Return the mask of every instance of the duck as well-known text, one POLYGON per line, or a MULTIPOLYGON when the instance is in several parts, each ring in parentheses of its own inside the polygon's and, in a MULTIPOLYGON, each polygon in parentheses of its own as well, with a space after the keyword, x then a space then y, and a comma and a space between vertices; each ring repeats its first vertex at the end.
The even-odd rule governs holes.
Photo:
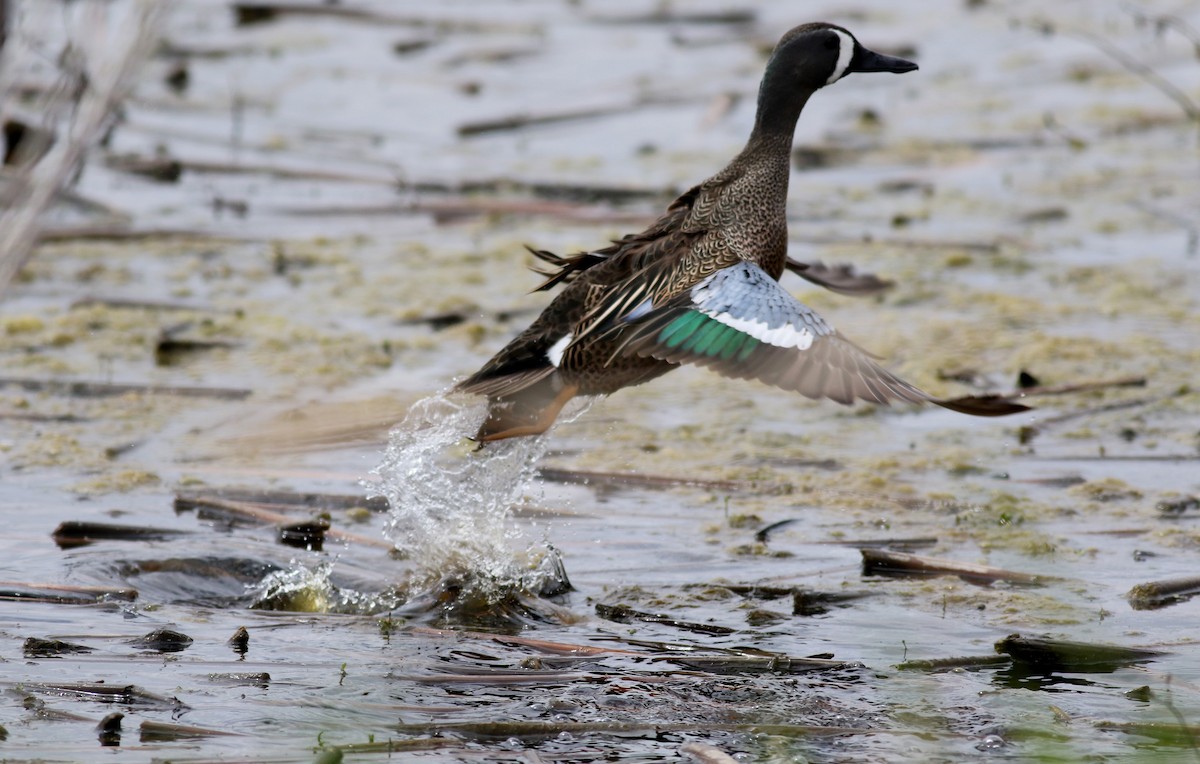
POLYGON ((819 21, 798 26, 784 34, 769 57, 758 93, 754 125, 744 148, 720 171, 681 194, 645 231, 624 236, 604 248, 564 257, 531 248, 535 256, 553 266, 539 290, 561 289, 534 321, 474 373, 457 383, 452 390, 487 397, 487 414, 473 439, 480 443, 544 434, 555 422, 565 405, 576 396, 601 396, 651 381, 685 363, 701 366, 733 379, 752 379, 814 399, 829 399, 839 403, 929 403, 974 416, 1001 416, 1028 408, 998 396, 971 396, 950 400, 934 398, 881 366, 877 357, 844 337, 812 309, 798 301, 777 282, 788 269, 834 291, 863 292, 879 286, 847 274, 789 259, 786 212, 793 134, 804 106, 819 91, 853 73, 916 72, 917 63, 867 49, 844 27, 819 21))

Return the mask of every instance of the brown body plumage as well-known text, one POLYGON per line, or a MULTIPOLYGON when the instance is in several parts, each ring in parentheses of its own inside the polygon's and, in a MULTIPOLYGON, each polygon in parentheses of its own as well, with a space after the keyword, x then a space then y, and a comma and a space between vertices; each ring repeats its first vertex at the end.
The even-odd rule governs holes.
MULTIPOLYGON (((606 394, 656 378, 684 361, 705 365, 727 376, 754 378, 813 397, 828 397, 846 404, 857 398, 883 403, 893 400, 924 401, 934 400, 875 364, 871 356, 840 336, 806 308, 772 290, 787 267, 836 290, 838 283, 787 258, 786 205, 793 131, 802 108, 815 91, 852 71, 911 71, 916 64, 866 51, 843 28, 813 23, 790 30, 774 51, 761 84, 755 127, 744 150, 723 170, 681 195, 654 224, 603 249, 566 258, 537 253, 560 268, 541 288, 565 286, 533 323, 456 389, 489 397, 489 413, 476 438, 484 441, 543 432, 552 424, 564 404, 574 396, 606 394), (751 281, 761 271, 772 281, 763 291, 771 307, 787 311, 783 324, 775 311, 757 316, 760 299, 736 291, 743 281, 731 279, 735 271, 751 281), (715 297, 702 290, 720 283, 727 288, 715 297), (711 307, 728 297, 742 297, 731 307, 711 307), (697 301, 721 298, 707 307, 697 301), (695 335, 682 340, 685 329, 695 335)), ((933 402, 970 413, 994 415, 1022 409, 938 401, 933 402)))

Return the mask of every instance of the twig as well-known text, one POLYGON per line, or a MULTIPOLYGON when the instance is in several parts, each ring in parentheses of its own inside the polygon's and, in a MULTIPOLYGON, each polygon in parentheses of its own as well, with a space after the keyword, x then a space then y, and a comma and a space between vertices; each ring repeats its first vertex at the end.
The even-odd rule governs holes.
POLYGON ((1112 388, 1127 387, 1146 387, 1147 381, 1145 376, 1129 376, 1115 379, 1047 386, 1041 385, 1025 388, 1004 394, 1000 397, 1013 398, 1028 396, 1041 396, 1058 395, 1112 388))
POLYGON ((1111 645, 1030 637, 1013 634, 995 643, 995 652, 1010 655, 1014 661, 1046 671, 1085 672, 1108 672, 1123 666, 1152 660, 1166 654, 1162 651, 1111 645))
POLYGON ((448 674, 444 673, 415 675, 410 674, 390 675, 389 679, 409 681, 419 684, 445 685, 464 684, 479 684, 497 686, 508 686, 526 684, 558 684, 583 681, 589 674, 577 672, 541 671, 507 672, 459 674, 448 674))
MULTIPOLYGON (((205 496, 195 496, 189 500, 189 505, 198 509, 215 510, 226 516, 247 519, 263 524, 288 525, 294 523, 295 519, 284 514, 250 503, 205 496)), ((377 548, 392 549, 392 544, 383 540, 330 527, 324 534, 331 538, 377 548)))
POLYGON ((1093 725, 1096 730, 1115 731, 1150 738, 1164 745, 1175 746, 1185 744, 1195 750, 1200 739, 1200 725, 1191 725, 1174 723, 1148 722, 1126 722, 1098 721, 1093 725))
POLYGON ((140 742, 163 742, 213 737, 232 736, 241 736, 241 733, 215 729, 161 722, 150 720, 144 720, 139 727, 140 742))
POLYGON ((70 548, 88 545, 99 540, 116 540, 143 541, 162 540, 190 534, 192 531, 83 521, 64 521, 52 532, 51 537, 60 548, 70 548))
POLYGON ((75 226, 62 226, 41 230, 37 235, 37 243, 46 243, 81 240, 110 241, 122 242, 167 239, 187 239, 191 240, 236 243, 254 240, 250 238, 195 229, 169 229, 163 228, 137 229, 121 224, 107 224, 99 225, 86 224, 75 226))
POLYGON ((101 682, 94 683, 28 683, 23 685, 25 689, 54 695, 60 697, 68 696, 97 701, 115 703, 127 706, 177 711, 189 709, 187 705, 176 699, 149 692, 135 685, 108 684, 101 682))
POLYGON ((502 739, 511 738, 542 738, 555 737, 565 732, 580 735, 625 734, 629 735, 640 734, 660 739, 663 733, 728 731, 799 738, 822 735, 836 736, 847 735, 911 735, 927 737, 929 731, 874 727, 848 727, 815 725, 736 723, 707 721, 701 722, 661 722, 651 721, 620 722, 612 721, 584 722, 530 721, 484 721, 470 722, 401 724, 395 729, 402 734, 453 734, 502 739))
MULTIPOLYGON (((154 0, 142 0, 134 6, 130 18, 116 18, 108 3, 95 4, 88 9, 86 34, 80 39, 71 41, 71 50, 82 49, 90 54, 89 58, 75 64, 77 71, 65 71, 55 91, 47 96, 45 106, 49 119, 62 133, 45 154, 29 166, 18 201, 0 213, 0 295, 10 285, 32 254, 43 214, 58 193, 68 184, 87 153, 100 139, 105 127, 132 87, 137 73, 156 42, 162 4, 154 0)), ((0 105, 11 100, 5 96, 12 84, 0 84, 0 105)))
POLYGON ((591 14, 588 19, 598 23, 626 25, 665 24, 728 24, 737 25, 752 24, 757 18, 757 12, 753 10, 732 9, 711 11, 695 10, 682 10, 666 6, 648 12, 606 16, 602 14, 591 14))
POLYGON ((1159 398, 1140 398, 1127 401, 1121 401, 1104 405, 1067 413, 1043 419, 1036 425, 1031 425, 1020 428, 1019 435, 1019 441, 1024 444, 1030 441, 1048 427, 1060 424, 1076 419, 1102 413, 1140 407, 1156 402, 1159 398))
MULTIPOLYGON (((1172 100, 1182 109, 1189 120, 1200 121, 1200 106, 1184 91, 1160 75, 1150 66, 1127 53, 1105 38, 1088 30, 1076 28, 1068 28, 1065 32, 1083 39, 1114 60, 1127 70, 1155 88, 1172 100)), ((1051 33, 1055 31, 1054 25, 1048 22, 1043 22, 1039 25, 1043 31, 1051 33)))
POLYGON ((92 421, 88 418, 82 417, 72 414, 47 414, 20 412, 0 412, 0 419, 8 420, 21 421, 53 423, 78 423, 92 421))
POLYGON ((735 674, 748 673, 797 674, 806 672, 835 670, 860 665, 844 661, 820 658, 798 657, 782 655, 689 655, 669 656, 655 656, 649 660, 656 662, 668 662, 711 673, 735 674))
POLYGON ((542 200, 495 199, 463 197, 456 198, 380 204, 376 205, 275 207, 272 211, 279 214, 309 217, 358 216, 390 216, 419 213, 431 215, 437 224, 446 224, 480 215, 496 214, 548 216, 558 220, 608 224, 643 223, 649 218, 645 214, 615 211, 602 207, 581 205, 573 202, 542 200))
POLYGON ((1134 19, 1137 24, 1152 24, 1160 35, 1164 30, 1172 29, 1188 40, 1192 44, 1196 57, 1200 59, 1200 31, 1194 28, 1184 19, 1178 16, 1169 14, 1153 15, 1146 14, 1135 7, 1126 4, 1124 8, 1134 19))
POLYGON ((790 596, 792 600, 792 614, 802 616, 820 615, 828 612, 830 606, 840 605, 869 596, 869 592, 846 591, 840 592, 821 592, 794 587, 726 584, 716 584, 736 594, 753 599, 773 600, 790 596))
POLYGON ((640 97, 618 103, 598 106, 566 109, 535 114, 520 113, 496 118, 465 123, 458 127, 457 132, 460 137, 470 137, 493 132, 520 130, 527 127, 608 116, 635 111, 647 106, 675 105, 698 101, 700 98, 686 98, 675 95, 657 95, 640 97))
POLYGON ((409 629, 410 634, 460 639, 471 639, 489 641, 504 645, 517 645, 534 649, 543 652, 561 655, 580 655, 591 656, 613 654, 635 655, 640 656, 645 654, 640 652, 621 648, 603 647, 566 643, 516 636, 467 631, 451 630, 420 626, 416 626, 409 629))
POLYGON ((1160 207, 1139 201, 1131 201, 1130 206, 1152 216, 1179 226, 1187 233, 1187 242, 1185 251, 1189 256, 1193 256, 1200 252, 1200 226, 1191 217, 1171 211, 1162 209, 1160 207))
POLYGON ((899 670, 942 671, 966 669, 986 668, 1010 664, 1012 661, 1011 657, 1004 655, 989 655, 985 656, 972 656, 906 661, 895 666, 899 670))
POLYGON ((1039 478, 1014 479, 1010 482, 1033 485, 1038 485, 1055 488, 1067 488, 1087 482, 1086 479, 1079 475, 1067 475, 1059 477, 1039 478))
POLYGON ((241 162, 228 162, 160 157, 132 156, 108 156, 106 162, 112 169, 169 181, 177 180, 183 172, 229 175, 259 174, 279 179, 287 179, 359 183, 372 185, 395 186, 395 180, 391 175, 383 174, 370 175, 299 167, 289 167, 272 164, 249 164, 241 162))
POLYGON ((96 586, 83 586, 7 581, 0 581, 0 600, 15 600, 45 602, 64 604, 93 604, 110 599, 126 601, 136 600, 138 596, 137 590, 132 588, 119 588, 96 586))
POLYGON ((748 481, 722 480, 615 472, 577 470, 549 467, 541 467, 538 472, 540 478, 548 482, 589 485, 606 485, 629 486, 657 489, 677 487, 695 487, 718 491, 764 492, 769 493, 781 489, 779 485, 771 483, 760 483, 748 481))
POLYGON ((271 21, 282 15, 313 16, 339 18, 347 20, 369 22, 373 24, 389 24, 422 28, 427 27, 443 31, 482 32, 504 31, 534 33, 540 30, 536 25, 473 20, 450 17, 403 16, 381 12, 369 7, 353 7, 348 5, 323 2, 297 2, 286 0, 277 0, 270 2, 242 0, 231 5, 238 24, 251 24, 271 21))
MULTIPOLYGON (((332 749, 342 754, 390 754, 409 751, 416 751, 433 750, 445 748, 463 748, 463 743, 457 740, 441 737, 423 737, 398 740, 390 739, 382 741, 339 745, 332 749)), ((318 758, 313 761, 323 761, 318 758)))
POLYGON ((129 298, 94 296, 85 296, 72 302, 70 308, 75 309, 84 307, 99 306, 120 309, 137 309, 153 311, 181 311, 207 313, 226 312, 211 306, 166 301, 129 298))
POLYGON ((711 624, 707 624, 685 621, 659 614, 638 611, 623 605, 609 605, 598 602, 595 606, 595 613, 603 619, 620 623, 642 622, 660 624, 696 633, 715 635, 726 635, 734 633, 738 629, 711 624))
POLYGON ((908 549, 935 546, 939 541, 938 537, 905 537, 903 538, 866 539, 834 539, 817 542, 821 544, 866 548, 908 549))
POLYGON ((1123 462, 1180 462, 1200 460, 1200 454, 1176 454, 1154 455, 1147 454, 1123 455, 1089 454, 1073 455, 1039 456, 1035 458, 1041 461, 1100 461, 1123 462))
POLYGON ((398 191, 467 196, 484 194, 499 195, 525 194, 548 200, 618 204, 625 204, 640 201, 655 201, 666 200, 678 195, 680 189, 668 187, 647 187, 624 185, 604 185, 596 183, 549 181, 503 176, 491 178, 480 178, 451 182, 440 180, 402 180, 396 184, 398 191))
POLYGON ((179 491, 175 498, 175 511, 183 511, 195 508, 199 502, 212 498, 264 505, 276 505, 289 508, 313 510, 346 510, 362 507, 378 512, 386 512, 390 508, 385 497, 368 497, 351 494, 332 494, 261 489, 227 488, 214 488, 203 492, 179 491))
POLYGON ((1158 609, 1170 605, 1185 601, 1200 593, 1200 577, 1189 577, 1184 578, 1150 582, 1136 585, 1127 593, 1126 597, 1133 609, 1138 610, 1158 609))
POLYGON ((954 575, 973 583, 989 584, 999 581, 1023 585, 1040 586, 1053 578, 1012 571, 983 565, 926 557, 905 553, 871 549, 862 549, 864 574, 929 576, 954 575))
POLYGON ((165 395, 185 397, 203 397, 227 400, 242 400, 253 394, 253 390, 240 388, 169 386, 152 385, 132 383, 105 383, 89 381, 49 380, 9 377, 0 377, 0 387, 15 386, 32 391, 41 391, 78 397, 109 397, 134 393, 150 395, 165 395))

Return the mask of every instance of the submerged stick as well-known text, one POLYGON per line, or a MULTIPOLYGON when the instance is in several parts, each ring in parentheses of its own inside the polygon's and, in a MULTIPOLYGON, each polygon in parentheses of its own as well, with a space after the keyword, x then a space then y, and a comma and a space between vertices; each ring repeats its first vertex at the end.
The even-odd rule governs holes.
POLYGON ((1019 436, 1020 443, 1026 444, 1048 427, 1081 418, 1108 412, 1139 407, 1156 402, 1159 398, 1141 398, 1133 400, 1117 402, 1067 413, 1043 419, 1036 425, 1025 426, 1020 429, 1019 436))
POLYGON ((708 673, 731 674, 756 673, 783 674, 793 674, 861 667, 859 663, 823 658, 799 657, 780 655, 683 655, 681 656, 655 656, 650 659, 654 662, 667 662, 708 673))
POLYGON ((852 727, 788 724, 731 723, 710 721, 704 722, 619 722, 613 721, 583 722, 505 721, 495 722, 468 722, 400 724, 395 728, 402 734, 454 734, 473 737, 500 739, 514 737, 524 739, 537 739, 555 737, 565 732, 577 735, 596 735, 615 734, 652 736, 658 740, 662 733, 705 732, 717 731, 772 735, 794 738, 823 735, 875 735, 880 734, 929 736, 929 731, 873 727, 852 727))
MULTIPOLYGON (((194 496, 187 501, 190 507, 215 510, 229 517, 248 519, 261 524, 286 526, 294 523, 295 519, 284 514, 246 502, 236 501, 208 496, 194 496)), ((394 546, 389 542, 376 538, 334 528, 331 528, 324 533, 327 537, 358 544, 391 550, 394 546)))
POLYGON ((833 539, 816 542, 823 545, 832 545, 865 548, 879 548, 908 549, 935 546, 939 541, 939 537, 901 537, 897 538, 869 539, 833 539))
POLYGON ((1200 593, 1200 577, 1188 577, 1161 581, 1151 582, 1136 585, 1125 595, 1133 609, 1139 610, 1157 609, 1185 601, 1200 593))
POLYGON ((869 596, 870 592, 845 591, 841 592, 822 592, 795 587, 724 584, 717 585, 736 594, 754 599, 772 600, 787 597, 792 598, 792 614, 804 616, 817 615, 827 612, 830 606, 839 605, 869 596))
POLYGON ((617 472, 576 470, 542 466, 538 471, 539 477, 547 482, 588 485, 612 485, 660 489, 678 487, 696 487, 719 491, 733 491, 762 492, 764 488, 779 489, 775 484, 733 480, 722 480, 617 472))
POLYGON ((23 412, 0 412, 0 419, 7 420, 36 422, 53 423, 73 423, 90 422, 91 419, 71 414, 58 414, 60 415, 23 412))
POLYGON ((174 386, 153 385, 133 383, 108 383, 80 380, 62 380, 9 377, 0 377, 0 386, 16 386, 31 391, 40 391, 79 397, 112 397, 132 393, 152 395, 164 395, 186 397, 205 397, 226 400, 242 400, 253 394, 253 390, 241 388, 174 386))
POLYGON ((215 729, 146 720, 141 723, 139 730, 141 742, 165 742, 213 737, 232 736, 241 736, 241 733, 215 729))
POLYGON ((595 606, 595 613, 603 619, 620 623, 630 623, 636 621, 659 624, 697 633, 713 635, 726 635, 734 633, 738 629, 711 624, 707 624, 685 621, 659 614, 638 611, 623 605, 609 605, 598 602, 595 606))
POLYGON ((355 743, 339 745, 331 748, 341 754, 390 754, 408 751, 431 750, 446 748, 463 748, 461 741, 442 737, 422 737, 399 740, 391 739, 365 743, 355 743))
POLYGON ((423 684, 438 685, 477 684, 497 686, 508 686, 539 683, 558 684, 581 681, 590 675, 578 672, 539 671, 519 672, 509 672, 502 673, 449 674, 401 675, 393 675, 388 678, 423 684))
POLYGON ((1094 729, 1119 732, 1151 738, 1161 744, 1175 746, 1185 745, 1195 749, 1200 738, 1200 725, 1163 722, 1126 722, 1098 721, 1094 723, 1094 729))
POLYGON ((581 182, 564 182, 504 176, 495 178, 480 178, 451 183, 438 180, 401 181, 396 185, 399 191, 427 192, 445 195, 476 196, 483 194, 525 194, 552 200, 617 204, 639 201, 669 200, 679 195, 680 189, 672 187, 649 187, 581 182))
POLYGON ((539 25, 482 20, 471 17, 400 15, 387 13, 369 6, 354 7, 338 3, 311 1, 272 0, 264 1, 240 0, 230 7, 239 26, 272 21, 283 15, 312 16, 325 17, 364 22, 436 29, 442 33, 453 32, 495 32, 502 31, 530 34, 541 32, 539 25))
POLYGON ((1109 380, 1104 380, 1056 385, 1037 385, 1025 388, 1006 394, 1006 397, 1012 397, 1034 395, 1061 395, 1079 392, 1085 392, 1110 388, 1129 387, 1145 387, 1148 379, 1144 376, 1127 376, 1109 380))
POLYGON ((230 313, 234 311, 219 309, 213 306, 170 301, 115 297, 93 296, 86 296, 73 301, 70 306, 72 310, 83 307, 100 306, 121 309, 139 309, 151 311, 179 311, 205 313, 230 313))
POLYGON ((1011 657, 1004 655, 988 655, 984 656, 969 656, 934 659, 922 659, 906 661, 895 666, 896 670, 943 671, 961 669, 987 668, 1009 664, 1013 661, 1011 657))
POLYGON ((676 105, 699 100, 695 98, 689 99, 676 96, 656 96, 652 97, 641 97, 612 104, 547 111, 539 114, 521 113, 464 123, 457 128, 457 132, 460 137, 471 137, 488 133, 520 130, 527 127, 538 126, 585 119, 591 119, 636 111, 647 106, 676 105))
POLYGON ((177 180, 179 175, 186 171, 204 174, 239 175, 251 174, 262 175, 278 179, 339 182, 387 186, 394 185, 395 179, 385 174, 367 175, 299 167, 290 167, 268 164, 250 164, 242 162, 218 162, 202 160, 130 156, 108 156, 107 163, 110 168, 135 174, 150 175, 162 180, 177 180))
POLYGON ((483 640, 532 648, 544 652, 561 655, 583 655, 588 656, 612 654, 642 656, 641 652, 619 648, 601 647, 560 642, 509 635, 494 634, 479 632, 452 630, 421 626, 415 626, 408 629, 409 633, 418 635, 483 640))
POLYGON ((38 244, 82 240, 123 242, 165 239, 186 239, 190 240, 234 243, 252 241, 253 239, 228 234, 195 229, 173 228, 135 228, 122 224, 83 224, 58 226, 41 230, 37 235, 38 244))
POLYGON ((176 512, 195 508, 197 503, 211 498, 265 505, 274 505, 311 510, 347 510, 362 507, 378 512, 386 512, 390 508, 385 497, 368 497, 352 494, 335 494, 265 489, 227 487, 211 489, 203 492, 193 491, 179 491, 174 499, 176 512))
POLYGON ((1153 660, 1166 654, 1162 651, 1139 648, 1022 636, 1018 634, 1013 634, 995 643, 995 652, 1009 655, 1016 662, 1044 671, 1077 672, 1108 672, 1127 665, 1153 660))
POLYGON ((65 604, 93 604, 108 600, 134 601, 138 598, 138 590, 131 588, 120 588, 6 581, 0 581, 0 600, 16 600, 65 604))
POLYGON ((64 521, 52 532, 51 537, 60 548, 70 548, 87 545, 102 540, 152 541, 168 539, 191 534, 191 531, 93 522, 87 521, 64 521))
POLYGON ((872 549, 861 549, 864 575, 919 576, 955 575, 972 583, 990 584, 1000 581, 1022 585, 1039 586, 1053 578, 982 565, 920 556, 906 553, 872 549))
POLYGON ((171 698, 149 692, 135 685, 106 684, 102 682, 93 683, 29 683, 23 685, 25 689, 62 697, 67 696, 86 700, 115 703, 127 706, 134 706, 168 710, 185 710, 191 708, 175 698, 171 698))

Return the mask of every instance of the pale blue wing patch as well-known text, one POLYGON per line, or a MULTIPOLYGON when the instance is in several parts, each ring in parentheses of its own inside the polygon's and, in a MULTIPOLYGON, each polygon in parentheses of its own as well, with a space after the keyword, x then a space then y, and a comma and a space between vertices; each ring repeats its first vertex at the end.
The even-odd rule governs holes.
POLYGON ((758 267, 748 263, 741 263, 711 275, 691 289, 690 296, 695 309, 720 323, 763 343, 782 348, 808 349, 817 337, 832 334, 833 330, 819 315, 795 299, 758 267))
POLYGON ((687 291, 657 307, 638 306, 622 318, 626 324, 618 354, 648 356, 675 363, 690 363, 706 366, 728 377, 754 379, 813 398, 828 398, 847 404, 856 399, 885 403, 891 400, 924 401, 930 397, 874 363, 871 355, 836 333, 816 312, 796 300, 763 270, 745 261, 712 274, 687 291))

